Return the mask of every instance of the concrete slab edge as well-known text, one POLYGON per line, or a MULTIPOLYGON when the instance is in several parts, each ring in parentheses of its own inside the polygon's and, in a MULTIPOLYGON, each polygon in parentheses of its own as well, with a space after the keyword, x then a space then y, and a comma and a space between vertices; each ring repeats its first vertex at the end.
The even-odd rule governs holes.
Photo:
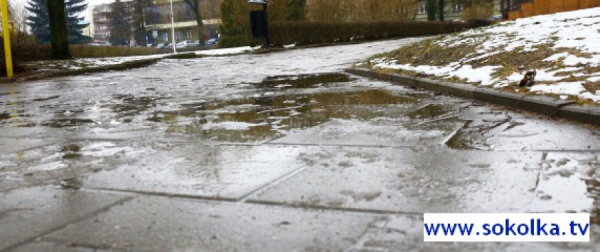
POLYGON ((472 99, 493 104, 510 107, 553 117, 556 117, 593 125, 600 126, 600 107, 594 107, 586 105, 582 106, 576 104, 572 101, 567 101, 545 96, 527 95, 516 94, 488 88, 484 88, 461 84, 451 83, 422 77, 410 76, 394 73, 385 73, 370 69, 364 68, 349 68, 344 70, 347 73, 353 74, 369 78, 431 90, 465 98, 472 99))

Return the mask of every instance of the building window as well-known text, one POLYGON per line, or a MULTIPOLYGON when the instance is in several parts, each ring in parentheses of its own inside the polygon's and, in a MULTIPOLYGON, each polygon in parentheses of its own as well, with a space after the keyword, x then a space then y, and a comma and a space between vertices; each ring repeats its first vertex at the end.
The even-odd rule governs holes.
POLYGON ((463 10, 463 5, 458 3, 454 3, 456 4, 452 4, 452 11, 455 12, 459 12, 463 10))
POLYGON ((418 14, 425 14, 426 12, 426 3, 424 2, 419 2, 418 14))

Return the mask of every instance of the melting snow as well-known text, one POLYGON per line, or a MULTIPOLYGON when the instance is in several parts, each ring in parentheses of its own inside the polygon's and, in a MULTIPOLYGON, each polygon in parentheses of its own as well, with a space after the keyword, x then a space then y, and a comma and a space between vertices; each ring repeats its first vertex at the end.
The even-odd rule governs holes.
MULTIPOLYGON (((554 50, 574 49, 567 52, 557 53, 543 60, 562 63, 562 68, 542 69, 537 69, 536 82, 540 83, 533 86, 530 91, 563 95, 575 95, 581 98, 600 101, 599 92, 592 93, 581 86, 586 82, 599 82, 600 78, 596 73, 588 73, 584 67, 596 67, 600 66, 600 8, 591 8, 582 10, 533 17, 504 22, 490 27, 470 30, 456 35, 444 37, 433 43, 445 47, 453 47, 461 45, 476 45, 476 53, 470 54, 458 62, 452 62, 446 65, 438 66, 421 65, 415 66, 387 58, 379 58, 369 61, 376 68, 401 69, 444 78, 456 78, 465 79, 470 83, 476 83, 492 86, 496 88, 515 85, 521 80, 526 69, 511 74, 504 78, 492 78, 494 72, 501 67, 492 65, 474 68, 469 62, 484 59, 498 53, 516 50, 523 52, 539 50, 540 46, 549 46, 554 50), (580 81, 564 82, 569 77, 591 77, 580 81)), ((517 69, 521 66, 512 66, 517 69)))

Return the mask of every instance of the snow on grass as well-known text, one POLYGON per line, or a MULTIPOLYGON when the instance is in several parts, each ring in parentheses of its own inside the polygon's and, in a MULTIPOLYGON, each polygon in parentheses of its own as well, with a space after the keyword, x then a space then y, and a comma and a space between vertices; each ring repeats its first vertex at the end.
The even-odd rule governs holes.
MULTIPOLYGON (((38 61, 34 62, 24 63, 28 66, 37 68, 37 71, 59 71, 68 69, 71 70, 75 70, 84 68, 105 66, 116 65, 137 60, 152 59, 160 59, 171 54, 158 54, 137 56, 117 57, 91 58, 82 58, 67 60, 38 61)), ((196 55, 216 56, 221 55, 232 55, 244 53, 255 49, 257 48, 248 47, 241 47, 195 51, 196 55)))
POLYGON ((238 54, 247 52, 253 50, 253 48, 248 46, 244 46, 246 47, 239 47, 229 48, 217 49, 207 50, 195 51, 196 55, 205 55, 209 56, 226 55, 238 54))
MULTIPOLYGON (((536 85, 528 90, 536 93, 575 96, 580 99, 588 99, 596 102, 600 101, 600 93, 584 86, 599 86, 600 78, 597 73, 600 68, 600 7, 581 10, 533 17, 504 22, 488 27, 475 29, 452 35, 439 37, 400 49, 394 52, 377 56, 365 63, 373 68, 392 69, 413 74, 432 76, 443 79, 499 88, 510 86, 517 86, 526 71, 532 69, 537 70, 536 85)), ((518 93, 524 89, 516 89, 518 93)))

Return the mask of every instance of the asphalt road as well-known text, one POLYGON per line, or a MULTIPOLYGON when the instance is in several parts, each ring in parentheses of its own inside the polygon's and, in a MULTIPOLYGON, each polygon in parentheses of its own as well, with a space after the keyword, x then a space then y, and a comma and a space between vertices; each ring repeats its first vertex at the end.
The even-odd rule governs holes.
POLYGON ((341 70, 376 53, 392 50, 419 39, 409 39, 341 46, 296 50, 267 54, 163 61, 145 68, 0 86, 0 251, 550 251, 600 251, 600 131, 574 123, 555 120, 449 96, 344 74, 341 70), (592 214, 592 243, 423 243, 423 213, 588 212, 592 214))

